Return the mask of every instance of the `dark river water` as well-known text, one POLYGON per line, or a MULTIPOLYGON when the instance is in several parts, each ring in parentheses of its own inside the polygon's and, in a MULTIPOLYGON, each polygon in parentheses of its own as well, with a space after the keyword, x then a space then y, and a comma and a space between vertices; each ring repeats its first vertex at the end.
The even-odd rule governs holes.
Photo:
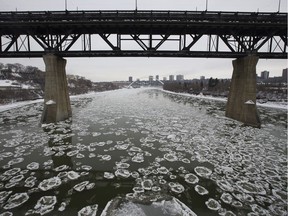
POLYGON ((97 93, 71 99, 73 115, 73 119, 55 124, 39 125, 43 106, 41 102, 6 111, 0 113, 0 216, 17 215, 136 215, 247 215, 287 215, 287 110, 258 108, 262 121, 262 129, 245 127, 240 123, 224 117, 225 103, 172 94, 155 89, 126 89, 116 91, 97 93))

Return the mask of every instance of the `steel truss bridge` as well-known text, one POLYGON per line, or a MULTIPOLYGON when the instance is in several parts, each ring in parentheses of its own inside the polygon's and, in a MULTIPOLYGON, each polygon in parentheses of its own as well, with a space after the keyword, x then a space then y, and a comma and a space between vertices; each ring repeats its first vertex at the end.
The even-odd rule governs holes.
POLYGON ((204 11, 135 11, 49 11, 17 12, 0 12, 0 58, 21 57, 41 57, 45 54, 52 53, 64 57, 189 57, 222 58, 237 58, 251 54, 256 54, 260 58, 287 59, 287 13, 226 12, 204 11))

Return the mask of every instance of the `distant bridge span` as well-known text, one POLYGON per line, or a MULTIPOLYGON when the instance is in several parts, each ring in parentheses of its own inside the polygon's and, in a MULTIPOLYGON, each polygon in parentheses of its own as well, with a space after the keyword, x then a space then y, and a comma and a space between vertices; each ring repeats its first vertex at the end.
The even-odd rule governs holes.
POLYGON ((257 53, 258 58, 287 59, 287 13, 224 12, 210 11, 133 11, 48 11, 0 12, 0 57, 4 58, 19 57, 41 57, 47 53, 54 53, 63 57, 194 57, 217 58, 237 58, 257 53))
POLYGON ((241 121, 250 126, 260 127, 261 123, 256 109, 256 66, 259 58, 280 59, 287 59, 287 13, 224 12, 200 11, 136 11, 64 11, 0 12, 0 58, 25 57, 43 57, 46 68, 44 108, 41 121, 46 123, 60 121, 68 118, 72 115, 66 77, 66 60, 62 57, 194 57, 217 58, 236 58, 233 62, 233 75, 226 110, 225 116, 241 121))

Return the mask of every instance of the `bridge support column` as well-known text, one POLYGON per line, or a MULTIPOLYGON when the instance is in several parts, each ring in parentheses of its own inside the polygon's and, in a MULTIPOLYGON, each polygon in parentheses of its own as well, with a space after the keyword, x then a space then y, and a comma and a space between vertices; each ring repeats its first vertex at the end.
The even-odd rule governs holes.
POLYGON ((44 105, 44 109, 42 115, 41 123, 52 123, 64 120, 72 116, 69 94, 68 93, 68 88, 65 68, 66 64, 66 60, 62 58, 52 54, 48 54, 43 56, 44 61, 46 69, 45 80, 44 105))
POLYGON ((257 111, 256 102, 256 66, 259 58, 254 55, 249 55, 249 56, 233 60, 233 72, 231 84, 227 103, 226 107, 226 111, 225 115, 230 118, 240 121, 247 125, 255 127, 260 127, 261 125, 259 115, 257 111))

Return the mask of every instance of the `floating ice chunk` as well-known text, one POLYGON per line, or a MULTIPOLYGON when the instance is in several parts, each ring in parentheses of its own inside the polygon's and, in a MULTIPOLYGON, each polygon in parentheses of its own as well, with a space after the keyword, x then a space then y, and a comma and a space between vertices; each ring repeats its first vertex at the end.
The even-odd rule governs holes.
POLYGON ((29 170, 35 170, 39 169, 39 163, 35 162, 33 162, 29 164, 28 163, 27 168, 29 170))
POLYGON ((13 183, 20 182, 23 178, 24 180, 24 175, 19 175, 12 177, 9 181, 9 182, 13 183))
POLYGON ((229 204, 232 202, 233 198, 231 194, 227 193, 223 193, 220 198, 224 203, 229 204))
POLYGON ((111 156, 109 155, 102 155, 101 159, 105 161, 110 161, 111 160, 111 156))
POLYGON ((181 161, 184 163, 189 164, 190 162, 190 160, 186 158, 183 158, 181 161))
POLYGON ((140 187, 134 187, 133 189, 134 193, 143 193, 145 191, 143 187, 144 186, 140 187))
POLYGON ((152 204, 148 204, 144 202, 142 204, 141 200, 134 197, 132 197, 132 200, 136 199, 135 202, 125 199, 123 203, 120 198, 116 198, 108 202, 106 206, 101 215, 102 216, 114 215, 121 216, 133 216, 138 215, 136 216, 159 215, 169 215, 174 216, 178 215, 185 216, 198 216, 183 203, 177 199, 173 197, 168 197, 166 200, 160 197, 159 202, 156 197, 151 196, 150 198, 146 198, 147 200, 151 200, 152 204), (149 212, 149 214, 146 213, 149 212))
POLYGON ((224 173, 231 172, 233 172, 233 168, 231 167, 225 166, 221 166, 221 170, 222 169, 224 173))
POLYGON ((70 180, 74 180, 79 178, 80 176, 77 172, 73 171, 69 171, 67 174, 67 175, 70 180))
POLYGON ((12 192, 13 191, 1 191, 0 194, 0 203, 3 203, 6 199, 12 192))
POLYGON ((115 171, 115 175, 118 177, 126 178, 130 177, 131 174, 128 170, 124 169, 119 169, 115 171))
POLYGON ((235 200, 237 201, 232 201, 231 205, 237 208, 239 208, 243 207, 243 204, 239 201, 235 200))
POLYGON ((198 176, 202 177, 207 178, 212 174, 212 172, 209 168, 201 166, 196 166, 198 167, 194 168, 194 170, 198 176))
POLYGON ((41 215, 47 214, 48 213, 54 210, 54 207, 57 202, 57 200, 56 196, 44 196, 40 198, 37 202, 37 203, 34 208, 36 212, 37 213, 41 215))
POLYGON ((256 215, 269 215, 269 212, 267 210, 260 206, 256 204, 252 204, 250 205, 252 210, 252 211, 256 213, 256 215))
POLYGON ((17 193, 12 195, 11 195, 7 202, 7 203, 3 208, 7 210, 8 209, 12 209, 21 205, 26 202, 29 198, 28 194, 26 193, 17 193))
POLYGON ((118 144, 115 146, 117 150, 124 150, 128 149, 129 145, 130 144, 118 144))
POLYGON ((13 213, 11 212, 6 211, 6 212, 1 213, 0 216, 13 216, 13 213))
POLYGON ((163 174, 167 174, 169 171, 167 168, 162 166, 162 167, 157 168, 158 173, 163 174))
POLYGON ((234 190, 232 186, 228 181, 222 180, 217 180, 216 183, 223 191, 233 192, 234 190))
POLYGON ((53 178, 46 179, 41 182, 38 187, 43 191, 47 191, 54 188, 59 187, 57 186, 61 185, 61 179, 58 177, 51 177, 53 178))
POLYGON ((128 150, 131 151, 138 152, 142 152, 142 149, 138 147, 133 146, 128 150))
POLYGON ((61 165, 53 169, 57 172, 60 172, 64 170, 66 170, 70 167, 68 166, 64 164, 65 165, 61 165))
POLYGON ((83 191, 85 188, 89 183, 89 181, 83 181, 85 182, 80 182, 82 183, 77 184, 73 187, 74 189, 75 190, 79 192, 83 191))
POLYGON ((272 193, 276 198, 280 199, 284 202, 288 201, 287 200, 287 192, 279 190, 278 188, 278 190, 274 189, 272 189, 272 193))
POLYGON ((8 164, 11 165, 17 164, 23 162, 24 160, 24 158, 23 158, 19 157, 21 158, 16 158, 9 161, 8 164))
POLYGON ((236 182, 237 187, 243 191, 244 193, 253 194, 265 195, 266 194, 266 190, 260 185, 253 184, 247 181, 240 181, 236 182))
POLYGON ((73 150, 69 152, 68 151, 67 156, 71 157, 77 155, 79 152, 79 150, 73 150))
POLYGON ((86 189, 89 190, 95 187, 95 183, 88 183, 90 184, 86 185, 86 189))
POLYGON ((104 172, 104 178, 109 179, 113 179, 115 177, 113 173, 108 172, 104 172))
POLYGON ((173 184, 169 184, 171 191, 172 191, 179 194, 183 192, 184 192, 185 189, 184 186, 179 183, 175 183, 173 184))
POLYGON ((179 158, 175 155, 171 153, 168 153, 164 155, 164 157, 167 161, 172 162, 179 160, 177 159, 179 158))
POLYGON ((221 206, 219 202, 212 198, 209 198, 208 201, 205 202, 206 206, 211 210, 217 211, 218 210, 222 207, 221 206))
POLYGON ((130 167, 130 164, 121 162, 116 162, 116 165, 118 169, 125 169, 130 167))
POLYGON ((133 157, 132 157, 131 161, 136 163, 140 163, 144 162, 144 158, 143 155, 138 154, 136 155, 133 157))
POLYGON ((196 185, 195 187, 195 191, 200 195, 205 195, 209 193, 209 191, 205 188, 199 185, 196 185))
POLYGON ((16 174, 21 171, 21 168, 13 168, 9 170, 8 170, 3 173, 3 175, 10 176, 12 176, 16 174))
POLYGON ((81 169, 84 170, 88 171, 92 169, 92 166, 87 165, 83 165, 82 164, 81 169))
POLYGON ((96 216, 98 208, 98 205, 97 204, 93 204, 95 205, 87 206, 83 208, 78 212, 78 216, 96 216))
POLYGON ((47 105, 51 105, 56 104, 56 102, 52 100, 50 100, 45 103, 47 105))
POLYGON ((144 190, 151 190, 151 189, 153 185, 153 184, 152 180, 148 179, 145 179, 145 180, 141 182, 141 185, 144 190))
POLYGON ((101 132, 93 132, 92 135, 94 137, 100 136, 101 134, 101 132))
POLYGON ((199 182, 199 178, 195 175, 191 173, 187 174, 184 176, 186 182, 191 184, 195 184, 199 182))

